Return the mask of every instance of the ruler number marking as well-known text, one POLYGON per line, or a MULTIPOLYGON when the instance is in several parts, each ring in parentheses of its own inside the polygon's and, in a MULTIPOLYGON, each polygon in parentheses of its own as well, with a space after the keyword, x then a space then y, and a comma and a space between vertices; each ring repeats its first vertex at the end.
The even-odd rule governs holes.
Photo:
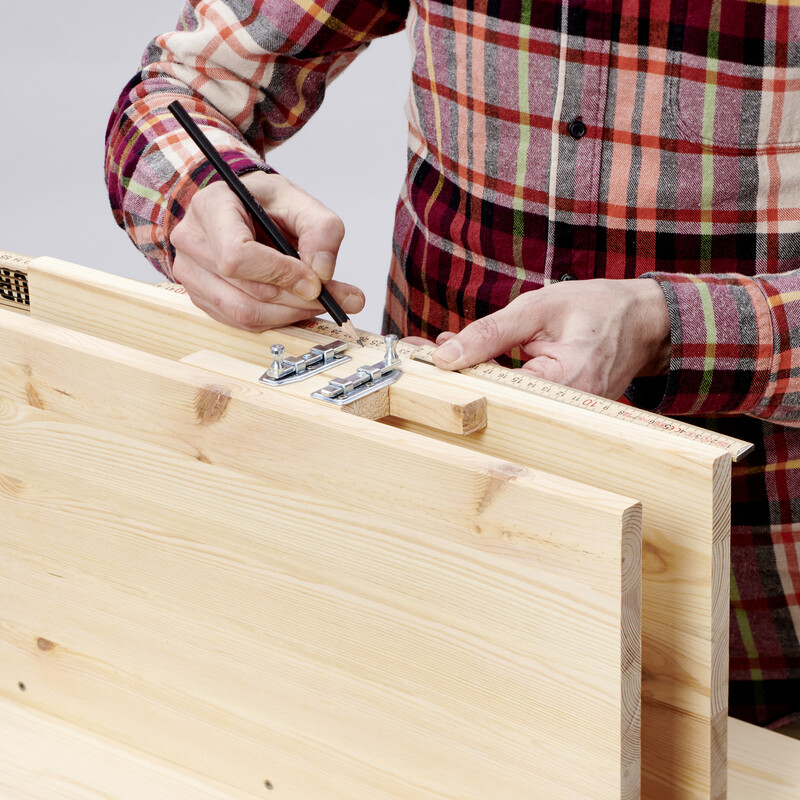
MULTIPOLYGON (((464 369, 464 373, 489 380, 540 396, 546 397, 610 417, 620 419, 695 441, 727 449, 737 461, 751 450, 753 446, 739 440, 694 426, 688 427, 673 420, 637 408, 531 377, 523 376, 521 372, 508 370, 495 364, 487 363, 464 369)), ((412 347, 400 345, 399 351, 402 357, 418 356, 420 360, 432 363, 433 346, 412 347)), ((328 336, 336 334, 338 329, 331 323, 318 319, 299 324, 305 328, 328 336)), ((372 335, 365 338, 371 346, 382 347, 382 341, 372 335)))

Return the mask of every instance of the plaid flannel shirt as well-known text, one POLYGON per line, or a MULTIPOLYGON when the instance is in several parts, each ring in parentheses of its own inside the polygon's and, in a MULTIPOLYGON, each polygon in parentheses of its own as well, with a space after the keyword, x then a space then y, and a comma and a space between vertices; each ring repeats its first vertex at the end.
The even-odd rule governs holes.
POLYGON ((197 189, 214 177, 166 110, 176 97, 189 107, 237 173, 264 168, 264 153, 304 125, 323 99, 326 85, 374 38, 407 28, 412 54, 407 178, 398 205, 387 300, 386 328, 430 338, 500 308, 520 293, 563 279, 657 277, 667 295, 672 331, 672 361, 667 380, 636 382, 629 394, 640 403, 757 443, 756 453, 734 468, 730 637, 731 714, 765 725, 800 717, 800 256, 800 8, 785 0, 637 0, 454 0, 278 0, 246 2, 194 0, 186 5, 176 31, 156 38, 146 50, 140 71, 124 90, 109 122, 106 169, 113 211, 141 251, 169 276, 171 232, 197 189))

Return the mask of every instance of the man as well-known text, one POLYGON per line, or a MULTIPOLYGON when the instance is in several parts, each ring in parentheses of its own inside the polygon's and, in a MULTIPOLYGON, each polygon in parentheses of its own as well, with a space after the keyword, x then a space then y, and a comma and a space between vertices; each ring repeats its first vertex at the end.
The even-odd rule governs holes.
POLYGON ((177 31, 154 39, 145 54, 141 73, 124 89, 108 126, 107 175, 114 213, 143 253, 163 272, 183 284, 195 303, 217 319, 252 330, 286 324, 320 312, 314 300, 323 280, 348 313, 358 312, 364 300, 357 288, 331 280, 344 228, 331 212, 263 164, 263 154, 305 124, 323 98, 326 85, 373 39, 407 27, 413 51, 408 173, 398 206, 386 309, 387 330, 437 341, 439 366, 454 369, 505 354, 539 375, 611 398, 622 394, 662 413, 699 416, 692 421, 757 443, 756 452, 734 469, 731 598, 731 714, 774 727, 800 719, 800 536, 795 508, 800 501, 800 273, 800 12, 800 7, 733 0, 660 3, 631 0, 564 2, 349 0, 339 2, 200 0, 187 3, 177 31), (257 242, 243 210, 190 144, 166 109, 173 99, 181 100, 262 204, 296 242, 302 261, 292 260, 257 242))

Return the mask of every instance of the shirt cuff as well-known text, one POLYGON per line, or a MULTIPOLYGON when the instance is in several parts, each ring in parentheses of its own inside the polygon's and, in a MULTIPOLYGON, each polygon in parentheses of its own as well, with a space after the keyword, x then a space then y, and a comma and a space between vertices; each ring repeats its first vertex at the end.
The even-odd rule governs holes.
POLYGON ((664 293, 668 307, 671 331, 671 356, 669 374, 663 379, 636 379, 625 394, 635 405, 668 415, 698 415, 747 413, 755 410, 767 390, 773 353, 773 328, 771 311, 766 295, 756 281, 741 275, 688 275, 654 272, 641 277, 657 279, 664 293))
MULTIPOLYGON (((190 167, 173 188, 165 211, 164 222, 164 234, 167 245, 167 263, 155 263, 156 268, 165 273, 169 279, 174 281, 172 270, 175 252, 171 242, 171 234, 175 227, 183 218, 191 200, 196 192, 216 181, 223 179, 208 161, 199 157, 197 162, 190 167)), ((234 173, 239 176, 256 171, 262 171, 273 175, 276 170, 242 152, 230 150, 224 150, 219 153, 234 173)))

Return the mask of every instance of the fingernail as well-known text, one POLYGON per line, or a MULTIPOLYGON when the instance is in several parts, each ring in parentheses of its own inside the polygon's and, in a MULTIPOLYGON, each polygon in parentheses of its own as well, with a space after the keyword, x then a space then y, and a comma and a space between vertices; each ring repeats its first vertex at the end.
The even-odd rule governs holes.
POLYGON ((343 302, 343 308, 348 314, 357 313, 363 309, 365 303, 364 296, 359 293, 350 293, 345 298, 343 302))
POLYGON ((301 279, 295 286, 295 293, 304 299, 309 300, 315 300, 319 294, 319 290, 315 284, 308 279, 301 279))
POLYGON ((462 349, 460 344, 457 339, 452 339, 435 350, 435 359, 447 366, 457 361, 462 355, 462 349))
POLYGON ((314 272, 318 275, 321 280, 326 281, 331 279, 334 273, 335 263, 335 259, 334 255, 326 251, 315 253, 312 258, 310 266, 314 272))

